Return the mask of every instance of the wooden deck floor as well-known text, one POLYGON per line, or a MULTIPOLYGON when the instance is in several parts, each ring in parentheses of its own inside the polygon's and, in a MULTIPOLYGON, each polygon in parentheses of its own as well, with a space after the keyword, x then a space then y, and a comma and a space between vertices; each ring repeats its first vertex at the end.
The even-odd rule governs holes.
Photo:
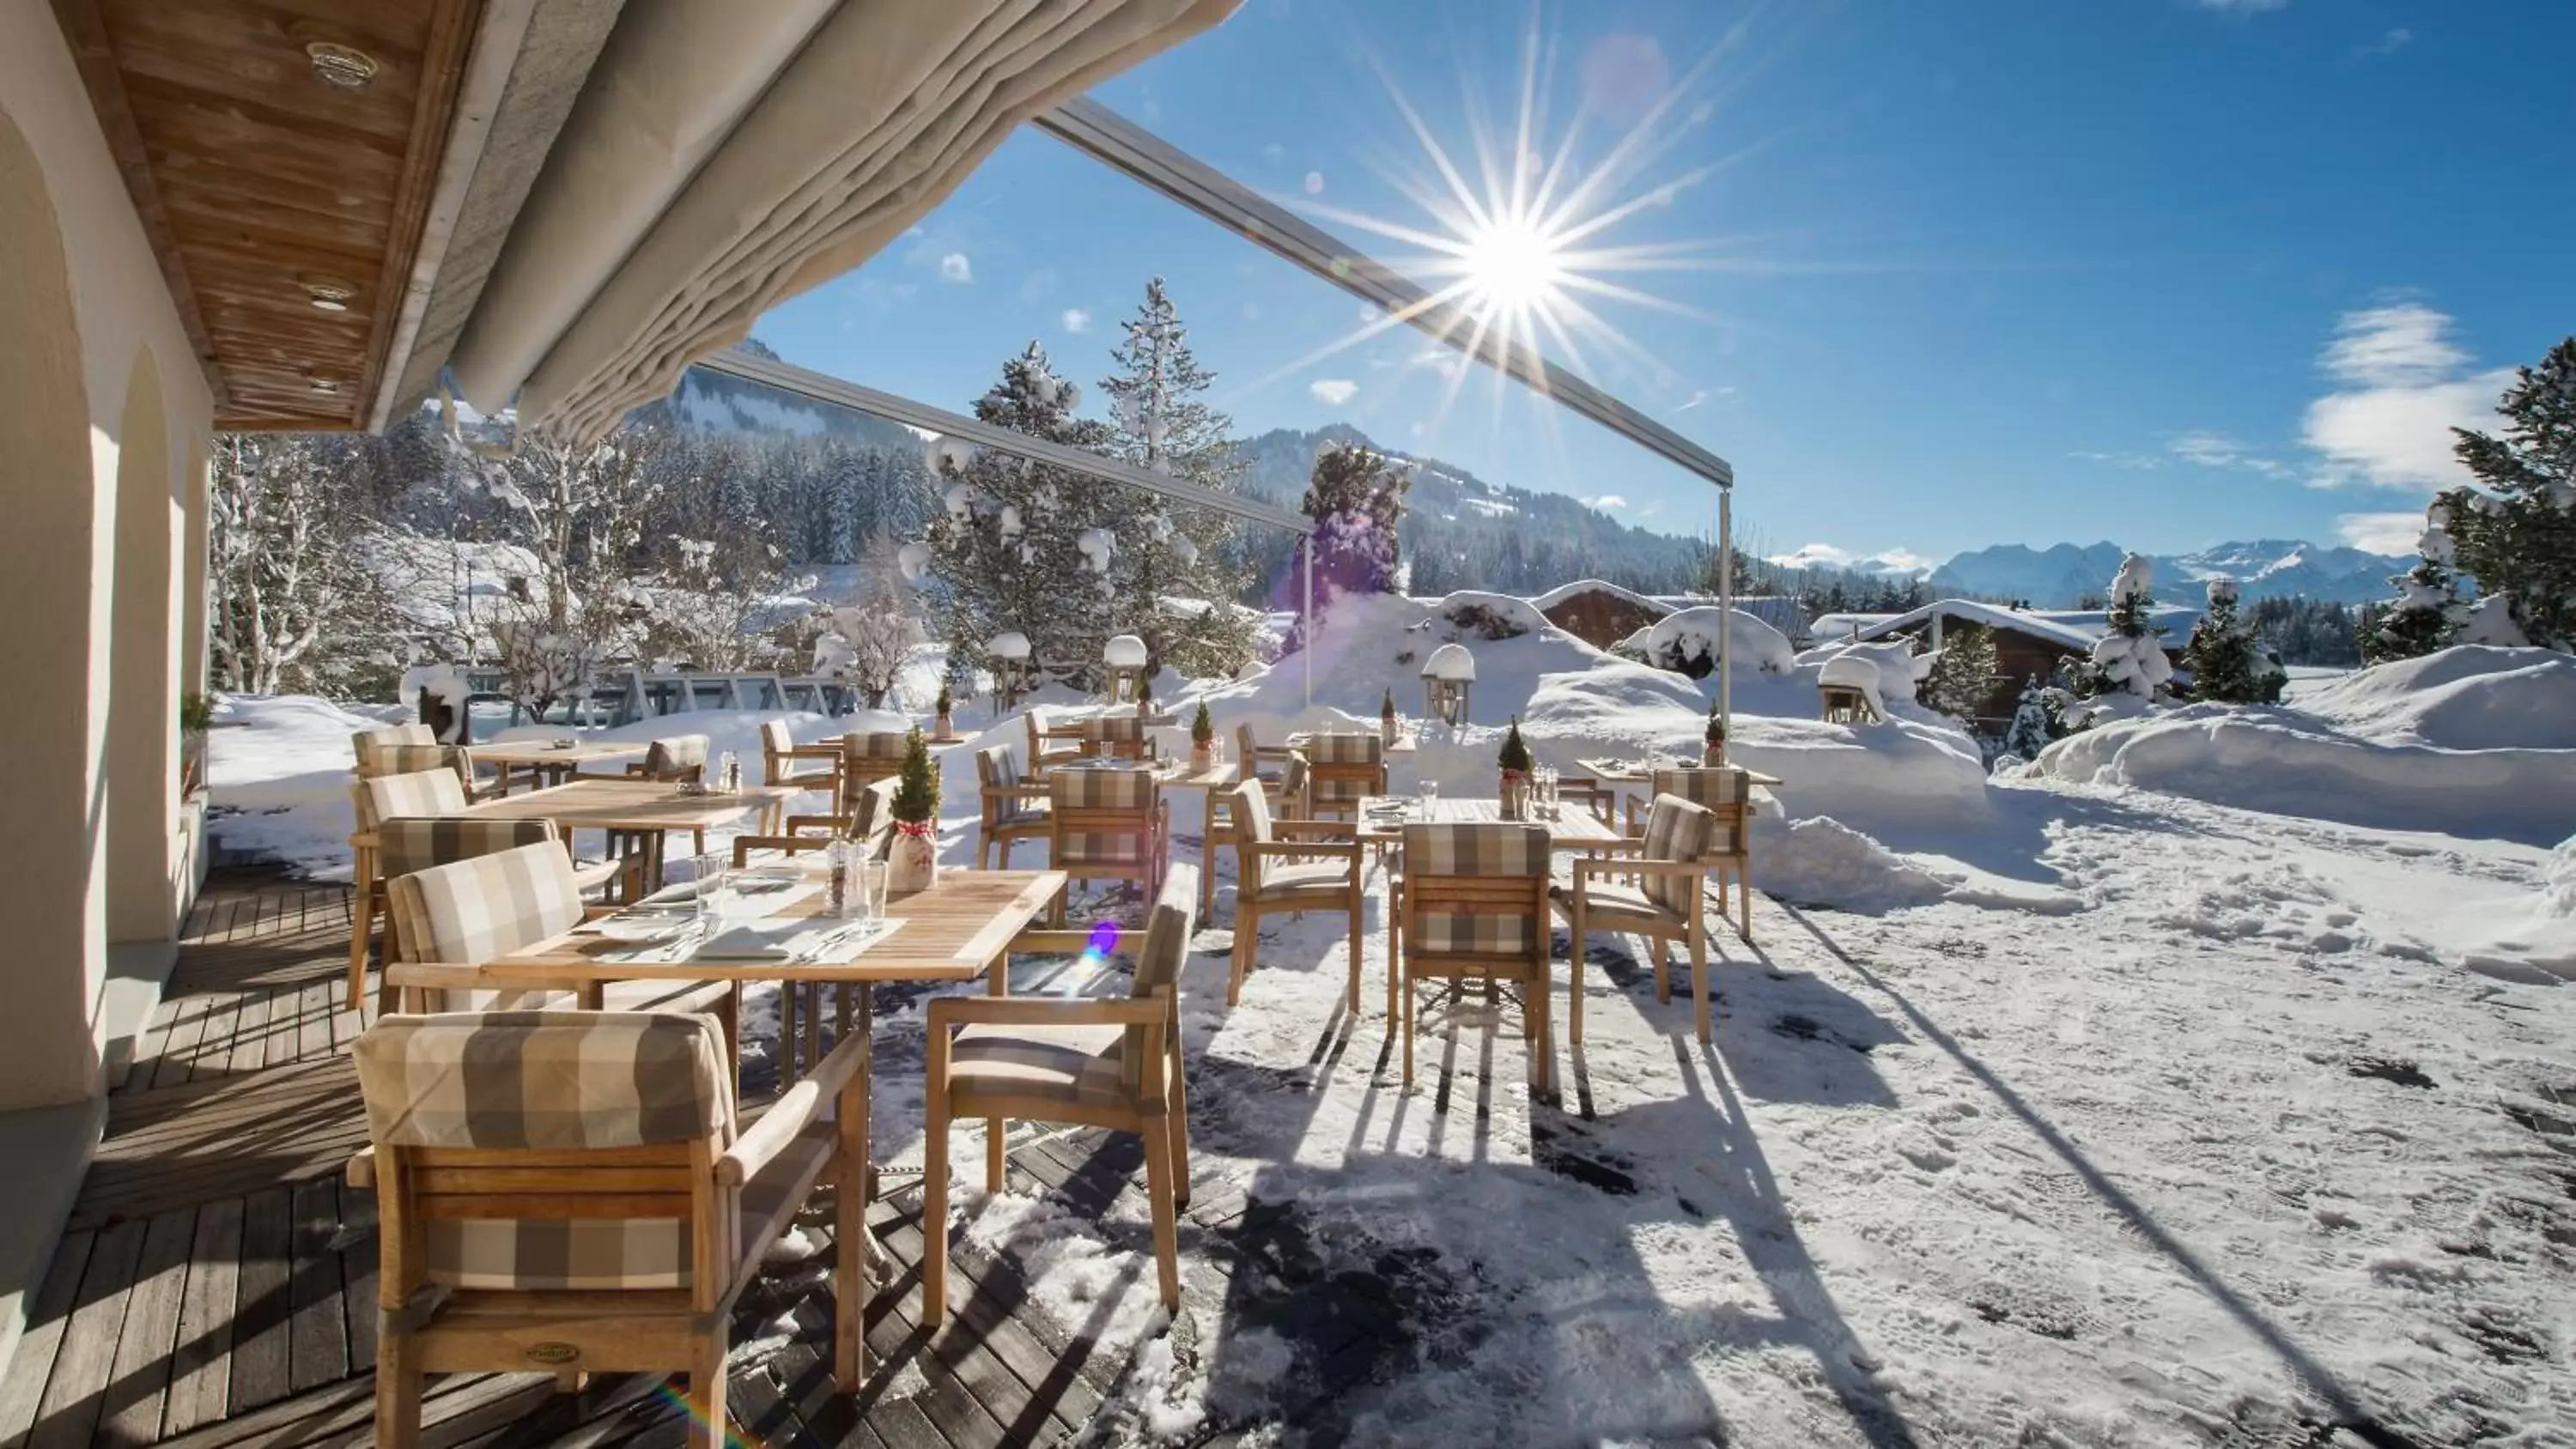
MULTIPOLYGON (((360 1023, 339 1005, 349 927, 347 892, 234 874, 214 881, 188 924, 176 973, 132 1064, 114 1085, 107 1132, 0 1392, 0 1449, 72 1449, 83 1444, 220 1446, 362 1442, 371 1428, 375 1246, 372 1197, 342 1183, 340 1172, 365 1130, 346 1050, 360 1023)), ((867 1338, 890 1368, 914 1360, 922 1374, 878 1373, 872 1391, 840 1397, 828 1377, 828 1312, 808 1312, 785 1350, 737 1369, 731 1387, 736 1430, 749 1442, 972 1449, 1055 1442, 1086 1422, 1120 1367, 1019 1309, 1026 1294, 1005 1265, 958 1258, 949 1324, 934 1339, 917 1327, 918 1186, 894 1184, 869 1221, 896 1276, 873 1298, 867 1338), (896 1381, 917 1386, 909 1398, 884 1397, 896 1381)), ((549 1378, 459 1374, 433 1384, 426 1414, 431 1445, 677 1444, 685 1428, 676 1396, 645 1375, 598 1379, 580 1395, 558 1396, 549 1378)), ((1011 1157, 1015 1184, 1101 1205, 1134 1186, 1135 1146, 1104 1134, 1073 1134, 1023 1144, 1011 1157)), ((737 1310, 737 1342, 825 1289, 762 1281, 737 1310)), ((1238 1194, 1192 1214, 1202 1228, 1245 1214, 1238 1194)), ((818 1238, 833 1232, 824 1195, 805 1227, 818 1238)))

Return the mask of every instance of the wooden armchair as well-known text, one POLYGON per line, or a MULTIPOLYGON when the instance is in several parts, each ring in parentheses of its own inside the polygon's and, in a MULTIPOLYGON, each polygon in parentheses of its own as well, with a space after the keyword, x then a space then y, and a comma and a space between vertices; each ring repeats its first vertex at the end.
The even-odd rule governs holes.
POLYGON ((1508 982, 1521 989, 1534 1086, 1545 1091, 1553 1082, 1553 1049, 1550 1019, 1550 836, 1544 826, 1494 822, 1409 824, 1403 828, 1404 875, 1394 888, 1390 1023, 1400 1015, 1405 1084, 1413 1083, 1416 992, 1422 980, 1508 982))
POLYGON ((764 782, 774 785, 793 785, 820 790, 834 789, 842 747, 839 741, 802 745, 795 743, 784 720, 767 720, 760 727, 764 782))
POLYGON ((1008 869, 1011 846, 1021 840, 1051 838, 1053 828, 1050 807, 1052 791, 1047 784, 1022 779, 1016 758, 1008 745, 998 745, 976 751, 980 815, 977 848, 977 867, 984 867, 989 851, 996 869, 1008 869))
POLYGON ((710 761, 711 739, 708 735, 695 734, 670 737, 652 741, 643 760, 625 766, 623 774, 628 777, 670 782, 676 784, 704 780, 710 761))
MULTIPOLYGON (((1286 760, 1280 773, 1270 776, 1243 775, 1244 782, 1258 784, 1268 803, 1273 822, 1309 820, 1310 773, 1306 758, 1301 751, 1283 750, 1286 760)), ((1212 791, 1208 795, 1208 817, 1204 823, 1202 858, 1208 867, 1201 873, 1200 917, 1206 918, 1212 911, 1215 881, 1214 862, 1220 849, 1233 849, 1239 841, 1230 804, 1232 793, 1212 791)), ((1238 855, 1237 872, 1240 881, 1243 867, 1238 855)))
POLYGON ((1382 740, 1375 734, 1317 732, 1306 739, 1303 749, 1310 766, 1309 808, 1314 818, 1338 817, 1355 819, 1362 798, 1387 794, 1387 768, 1384 761, 1382 740))
MULTIPOLYGON (((1739 910, 1738 935, 1749 944, 1752 940, 1750 869, 1750 836, 1752 788, 1749 771, 1737 766, 1660 768, 1651 772, 1649 799, 1670 794, 1704 807, 1712 816, 1711 836, 1701 850, 1717 877, 1723 916, 1723 905, 1730 877, 1735 885, 1739 910)), ((1628 806, 1628 834, 1633 838, 1641 833, 1639 806, 1633 799, 1628 806)))
POLYGON ((346 993, 347 1009, 362 1011, 366 993, 365 978, 379 914, 387 909, 386 876, 379 859, 377 830, 381 820, 397 817, 443 817, 463 815, 470 801, 455 770, 438 765, 430 769, 360 778, 351 785, 351 797, 356 830, 352 837, 352 931, 346 993))
MULTIPOLYGON (((1178 1310, 1177 1214, 1190 1199, 1184 1051, 1178 1007, 1178 980, 1193 932, 1191 868, 1183 863, 1164 885, 1139 946, 1130 932, 1121 932, 1119 950, 1135 959, 1129 998, 938 997, 929 1002, 922 1323, 936 1327, 945 1312, 948 1225, 949 1125, 959 1117, 985 1121, 987 1190, 1004 1186, 1004 1122, 1018 1120, 1093 1126, 1136 1133, 1144 1139, 1148 1190, 1162 1299, 1167 1309, 1178 1310)), ((1012 942, 1012 952, 1079 952, 1093 947, 1090 931, 1029 931, 1012 942)))
MULTIPOLYGON (((1086 768, 1057 770, 1049 776, 1050 866, 1074 880, 1133 880, 1148 897, 1158 890, 1168 862, 1169 804, 1160 795, 1158 778, 1148 769, 1086 768)), ((1060 894, 1054 906, 1060 922, 1065 900, 1060 894)))
POLYGON ((1081 725, 1062 727, 1053 725, 1043 710, 1033 707, 1023 717, 1028 739, 1029 780, 1043 780, 1052 768, 1083 759, 1081 725))
POLYGON ((478 784, 472 751, 465 747, 434 744, 382 743, 360 754, 356 775, 360 780, 445 769, 457 775, 469 803, 497 797, 503 792, 500 782, 488 787, 478 784))
POLYGON ((1358 1014, 1363 942, 1363 851, 1354 824, 1273 819, 1261 784, 1248 781, 1235 786, 1227 795, 1232 841, 1238 863, 1233 955, 1228 994, 1229 1007, 1239 1003, 1245 981, 1256 964, 1258 924, 1262 915, 1294 915, 1329 909, 1347 914, 1347 1008, 1358 1014))
POLYGON ((834 1184, 844 1231, 836 1234, 834 1374, 844 1392, 862 1382, 867 1243, 863 1224, 867 1166, 865 1045, 852 1040, 744 1130, 717 1022, 691 1013, 554 1011, 387 1018, 365 1032, 353 1052, 372 1145, 350 1164, 352 1185, 374 1188, 378 1207, 376 1442, 401 1449, 419 1444, 424 1374, 487 1371, 552 1372, 567 1390, 589 1371, 686 1372, 689 1382, 688 1443, 708 1449, 729 1442, 725 1368, 730 1310, 816 1185, 834 1184))
POLYGON ((1284 745, 1264 746, 1259 744, 1250 724, 1244 723, 1237 726, 1238 755, 1243 778, 1274 781, 1280 778, 1293 747, 1284 745))
POLYGON ((1597 846, 1605 855, 1575 859, 1572 886, 1557 889, 1555 902, 1569 921, 1572 934, 1570 1042, 1582 1041, 1584 952, 1588 931, 1598 925, 1648 938, 1658 1004, 1669 1004, 1668 947, 1672 940, 1685 941, 1691 958, 1697 1035, 1704 1044, 1711 1040, 1709 979, 1704 899, 1705 880, 1715 864, 1708 845, 1724 833, 1712 811, 1673 794, 1658 794, 1648 810, 1644 836, 1597 846))
MULTIPOLYGON (((388 881, 428 869, 531 844, 564 845, 553 821, 518 819, 484 819, 465 816, 398 816, 377 822, 375 855, 382 878, 388 881)), ((632 900, 642 895, 641 855, 572 864, 572 877, 578 890, 601 890, 619 899, 632 900)), ((384 956, 388 963, 402 959, 399 918, 388 911, 384 956)), ((379 981, 378 1012, 390 1009, 394 989, 389 975, 379 981)))

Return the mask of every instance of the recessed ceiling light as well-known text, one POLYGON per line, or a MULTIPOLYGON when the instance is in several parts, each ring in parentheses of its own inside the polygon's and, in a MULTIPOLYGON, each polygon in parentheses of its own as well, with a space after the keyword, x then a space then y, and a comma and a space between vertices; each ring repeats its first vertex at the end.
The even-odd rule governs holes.
POLYGON ((311 305, 317 309, 332 312, 342 312, 347 310, 357 291, 354 284, 334 278, 314 276, 298 277, 298 283, 307 293, 311 305))
POLYGON ((378 70, 378 63, 373 57, 350 46, 328 41, 315 41, 305 47, 317 79, 334 87, 349 90, 360 90, 368 87, 378 70))

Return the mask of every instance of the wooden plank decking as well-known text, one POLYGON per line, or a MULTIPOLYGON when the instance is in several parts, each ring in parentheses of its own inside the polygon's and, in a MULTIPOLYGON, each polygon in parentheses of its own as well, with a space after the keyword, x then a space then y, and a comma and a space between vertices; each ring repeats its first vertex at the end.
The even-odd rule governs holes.
MULTIPOLYGON (((345 1186, 340 1172, 365 1130, 346 1049, 361 1023, 340 1005, 349 923, 347 891, 238 874, 216 880, 191 917, 167 996, 113 1091, 107 1132, 0 1391, 0 1449, 72 1449, 83 1444, 218 1446, 363 1442, 371 1429, 375 1249, 373 1197, 345 1186)), ((731 1387, 736 1430, 749 1441, 942 1449, 1055 1442, 1086 1422, 1118 1366, 1018 1309, 1026 1293, 1005 1265, 958 1259, 949 1324, 933 1339, 918 1328, 919 1192, 894 1182, 869 1221, 895 1277, 873 1298, 867 1339, 890 1366, 916 1360, 925 1388, 904 1399, 887 1397, 899 1375, 884 1371, 857 1397, 838 1396, 828 1376, 828 1290, 763 1280, 737 1309, 736 1342, 759 1336, 800 1298, 812 1303, 784 1351, 737 1367, 731 1387)), ((578 1395, 558 1395, 548 1377, 459 1374, 433 1384, 426 1411, 429 1444, 677 1443, 685 1428, 677 1395, 647 1376, 600 1377, 578 1395)), ((1034 1141, 1013 1153, 1015 1184, 1102 1203, 1133 1185, 1133 1145, 1096 1133, 1034 1141)), ((804 1226, 826 1240, 832 1231, 825 1193, 804 1226)))

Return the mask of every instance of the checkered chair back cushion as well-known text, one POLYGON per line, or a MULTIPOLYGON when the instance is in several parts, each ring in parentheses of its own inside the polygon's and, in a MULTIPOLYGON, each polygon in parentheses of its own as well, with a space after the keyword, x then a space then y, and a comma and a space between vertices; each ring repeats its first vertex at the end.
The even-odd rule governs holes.
MULTIPOLYGON (((1550 837, 1544 826, 1490 822, 1410 823, 1403 830, 1404 877, 1408 887, 1427 878, 1468 876, 1484 878, 1547 877, 1551 865, 1550 837)), ((1495 906, 1435 905, 1406 916, 1405 949, 1434 954, 1521 955, 1541 948, 1548 939, 1551 923, 1543 903, 1529 909, 1495 906)))
MULTIPOLYGON (((1707 808, 1673 794, 1658 794, 1650 804, 1640 851, 1643 858, 1660 861, 1693 862, 1703 858, 1715 818, 1707 808)), ((1662 874, 1645 874, 1641 890, 1657 906, 1685 917, 1702 886, 1701 878, 1662 874)))
POLYGON ((440 767, 425 770, 360 779, 353 791, 359 829, 375 829, 379 823, 399 817, 459 816, 469 807, 463 784, 456 772, 440 767))
POLYGON ((642 764, 646 775, 655 778, 683 778, 695 771, 702 775, 708 762, 711 739, 704 735, 686 735, 652 741, 642 764))
POLYGON ((1145 740, 1148 736, 1148 727, 1144 719, 1127 715, 1098 716, 1083 722, 1084 738, 1092 743, 1133 743, 1145 740))
POLYGON ((357 774, 362 778, 445 769, 463 778, 471 771, 470 756, 466 748, 433 744, 392 744, 379 746, 358 756, 357 774))
POLYGON ((361 771, 365 770, 371 755, 377 750, 397 745, 436 745, 438 741, 433 727, 425 723, 408 723, 356 731, 351 736, 353 754, 361 771))
POLYGON ((394 877, 389 888, 408 950, 417 961, 478 965, 563 931, 582 920, 583 905, 569 860, 559 845, 540 842, 394 877))
POLYGON ((1360 765, 1377 766, 1383 763, 1383 743, 1378 735, 1350 733, 1316 733, 1308 738, 1302 749, 1312 763, 1318 765, 1360 765))
MULTIPOLYGON (((380 1150, 404 1147, 557 1153, 677 1145, 712 1136, 730 1143, 738 1125, 720 1029, 712 1018, 688 1013, 545 1011, 385 1017, 361 1036, 353 1052, 372 1139, 380 1150)), ((507 1217, 423 1221, 424 1277, 452 1288, 583 1291, 686 1288, 692 1277, 689 1222, 683 1217, 565 1218, 507 1217)))
POLYGON ((1159 798, 1159 781, 1148 769, 1062 769, 1049 774, 1052 814, 1057 823, 1049 865, 1060 869, 1088 865, 1134 865, 1148 859, 1152 813, 1159 798), (1067 827, 1072 812, 1103 811, 1134 816, 1134 827, 1110 828, 1067 827))
POLYGON ((794 748, 792 736, 786 723, 780 720, 767 720, 760 725, 761 744, 765 755, 775 756, 794 748))
POLYGON ((392 878, 532 844, 559 844, 555 823, 544 820, 483 819, 470 817, 430 818, 386 818, 377 825, 379 863, 385 877, 392 878))
POLYGON ((845 734, 843 747, 845 758, 878 762, 900 762, 906 755, 909 737, 908 732, 868 731, 845 734))
MULTIPOLYGON (((975 756, 979 782, 987 793, 1015 790, 1023 781, 1016 757, 1008 745, 997 745, 977 751, 975 756)), ((993 818, 1001 824, 1019 823, 1037 818, 1040 814, 1031 801, 1009 794, 995 794, 993 818)))
POLYGON ((899 783, 894 777, 871 782, 859 792, 851 807, 855 832, 864 844, 867 859, 883 858, 895 826, 894 799, 899 783))
POLYGON ((1280 795, 1283 815, 1293 819, 1305 806, 1313 787, 1311 767, 1307 757, 1303 751, 1290 751, 1280 774, 1280 795))
MULTIPOLYGON (((1142 943, 1136 950, 1130 997, 1143 1000, 1167 992, 1177 995, 1180 975, 1185 966, 1194 929, 1198 866, 1185 863, 1174 865, 1152 909, 1142 943)), ((1130 1025, 1121 1052, 1122 1081, 1132 1091, 1142 1087, 1145 1055, 1144 1028, 1130 1025)), ((1177 1013, 1167 1027, 1166 1050, 1175 1044, 1169 1033, 1177 1028, 1177 1013)))
POLYGON ((1750 772, 1739 766, 1719 766, 1658 769, 1652 772, 1651 791, 1654 796, 1673 795, 1707 808, 1713 815, 1710 838, 1702 844, 1702 851, 1715 856, 1739 853, 1740 825, 1751 798, 1750 772))

